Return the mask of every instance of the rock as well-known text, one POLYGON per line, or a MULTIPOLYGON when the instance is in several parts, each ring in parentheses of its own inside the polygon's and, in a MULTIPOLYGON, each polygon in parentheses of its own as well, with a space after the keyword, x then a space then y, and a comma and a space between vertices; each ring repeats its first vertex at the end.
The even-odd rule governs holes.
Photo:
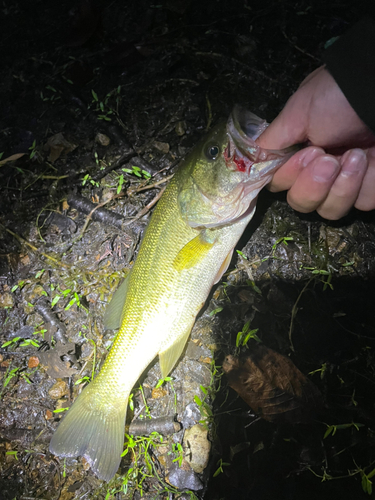
POLYGON ((55 400, 57 400, 68 394, 69 390, 67 385, 66 382, 61 379, 58 379, 48 392, 50 397, 55 400))
POLYGON ((201 481, 194 471, 190 467, 186 461, 184 460, 180 468, 177 463, 173 463, 169 471, 168 478, 169 483, 179 489, 187 489, 195 491, 202 489, 203 485, 201 481))
POLYGON ((175 127, 176 134, 181 137, 182 136, 186 133, 186 122, 184 121, 178 121, 175 127))
POLYGON ((53 413, 49 410, 47 409, 45 413, 45 419, 48 420, 52 419, 53 417, 53 413))
POLYGON ((183 443, 184 450, 186 451, 186 459, 192 469, 197 473, 202 473, 207 465, 211 448, 211 444, 207 437, 208 431, 199 424, 196 424, 185 432, 183 443))
POLYGON ((193 426, 201 419, 201 415, 200 410, 198 406, 195 402, 192 402, 186 406, 183 416, 182 420, 182 424, 184 428, 188 428, 193 426))
POLYGON ((162 153, 167 154, 169 151, 170 147, 168 143, 166 143, 158 141, 154 141, 153 145, 156 149, 162 153))
POLYGON ((100 133, 98 133, 95 138, 95 140, 99 145, 104 146, 108 146, 110 143, 110 138, 104 134, 100 133))
POLYGON ((11 293, 2 293, 4 294, 0 294, 0 308, 9 308, 13 307, 14 303, 11 293))
POLYGON ((168 391, 164 388, 161 385, 160 387, 152 389, 152 398, 154 399, 158 399, 163 397, 167 395, 168 393, 168 391))
POLYGON ((34 368, 38 366, 39 364, 39 360, 37 356, 31 356, 28 361, 28 368, 34 368))

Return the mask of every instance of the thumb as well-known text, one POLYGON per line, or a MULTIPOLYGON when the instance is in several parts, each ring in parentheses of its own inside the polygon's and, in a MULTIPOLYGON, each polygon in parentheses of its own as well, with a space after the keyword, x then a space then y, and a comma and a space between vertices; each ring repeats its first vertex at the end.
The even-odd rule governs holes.
POLYGON ((281 112, 259 137, 256 142, 263 148, 268 149, 283 149, 290 146, 307 141, 307 129, 305 117, 306 116, 301 107, 296 105, 297 100, 294 95, 289 100, 284 108, 281 112))

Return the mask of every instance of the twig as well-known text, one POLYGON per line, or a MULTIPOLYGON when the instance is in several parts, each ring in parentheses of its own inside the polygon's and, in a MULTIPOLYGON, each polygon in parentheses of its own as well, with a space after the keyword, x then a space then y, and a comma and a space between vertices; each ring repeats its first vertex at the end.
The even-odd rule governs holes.
POLYGON ((289 338, 290 346, 292 351, 295 352, 294 346, 292 341, 292 337, 293 325, 295 317, 298 311, 298 304, 303 294, 309 285, 315 278, 316 277, 311 277, 308 281, 300 293, 294 305, 293 306, 291 314, 291 320, 289 330, 289 338))
POLYGON ((164 183, 169 181, 175 175, 173 174, 170 175, 152 184, 149 184, 145 186, 142 185, 141 187, 133 190, 134 189, 128 189, 127 192, 130 195, 132 195, 136 193, 150 189, 151 189, 164 183))
POLYGON ((120 196, 116 194, 107 200, 103 202, 96 205, 90 212, 87 216, 83 227, 79 235, 73 240, 72 245, 73 245, 82 238, 92 217, 92 216, 97 209, 102 207, 111 201, 119 197, 121 197, 120 196))
POLYGON ((129 225, 144 216, 157 202, 160 199, 166 188, 167 187, 163 187, 160 191, 153 199, 150 203, 143 208, 135 217, 123 223, 125 224, 122 225, 129 225))
MULTIPOLYGON (((4 226, 4 225, 0 223, 0 227, 4 228, 7 232, 17 239, 21 244, 23 243, 30 247, 37 255, 38 258, 41 255, 57 264, 57 265, 65 267, 69 269, 73 269, 73 265, 65 263, 41 251, 36 247, 30 243, 24 238, 18 235, 4 226)), ((92 272, 86 269, 84 272, 93 275, 99 275, 105 277, 111 275, 107 273, 92 272)))
POLYGON ((318 61, 319 63, 319 58, 316 57, 303 49, 299 47, 295 44, 292 41, 287 35, 283 29, 282 32, 283 35, 290 44, 297 50, 303 54, 311 58, 315 61, 318 61))
POLYGON ((7 232, 17 239, 21 244, 23 243, 30 247, 33 251, 56 263, 56 264, 64 266, 68 268, 69 268, 73 267, 71 265, 58 260, 51 256, 42 252, 36 247, 30 243, 24 238, 18 235, 0 223, 0 226, 4 228, 7 232))

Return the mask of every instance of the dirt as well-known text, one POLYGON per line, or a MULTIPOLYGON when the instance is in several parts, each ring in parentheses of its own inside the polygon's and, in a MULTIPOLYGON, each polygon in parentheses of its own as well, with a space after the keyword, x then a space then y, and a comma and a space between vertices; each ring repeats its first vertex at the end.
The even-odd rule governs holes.
POLYGON ((141 378, 142 389, 134 389, 134 407, 130 415, 151 437, 135 437, 115 479, 108 485, 97 479, 83 459, 59 459, 48 452, 48 444, 57 423, 87 381, 99 370, 115 334, 103 329, 103 314, 110 297, 131 268, 155 200, 180 161, 210 126, 228 115, 237 102, 271 122, 303 78, 319 65, 324 46, 363 15, 363 4, 351 1, 231 2, 186 0, 160 3, 87 1, 38 2, 5 1, 2 5, 2 78, 0 84, 0 160, 13 159, 0 164, 0 346, 0 500, 48 499, 173 498, 226 499, 369 498, 374 467, 373 400, 374 374, 374 214, 354 211, 338 223, 325 222, 315 214, 301 216, 287 206, 284 195, 261 193, 256 215, 237 248, 243 252, 234 259, 222 283, 214 289, 195 326, 183 358, 171 374, 172 380, 156 388, 161 375, 156 361, 141 378), (313 420, 297 424, 268 422, 258 418, 227 384, 220 367, 226 355, 245 355, 257 339, 238 346, 238 334, 248 322, 264 345, 288 357, 322 394, 323 407, 313 420), (191 453, 200 444, 184 441, 184 430, 199 425, 211 451, 207 468, 193 472, 191 453), (104 205, 89 219, 90 210, 100 203, 104 205), (151 414, 157 425, 146 426, 151 414))

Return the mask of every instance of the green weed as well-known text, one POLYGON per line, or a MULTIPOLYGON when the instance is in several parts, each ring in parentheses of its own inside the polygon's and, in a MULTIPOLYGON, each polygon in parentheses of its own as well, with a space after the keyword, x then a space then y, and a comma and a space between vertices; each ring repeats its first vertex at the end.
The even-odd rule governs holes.
POLYGON ((152 175, 148 172, 136 166, 132 166, 132 168, 130 169, 126 168, 122 168, 122 172, 123 171, 126 173, 134 175, 139 178, 149 179, 151 176, 152 175))
POLYGON ((239 349, 242 347, 247 347, 247 343, 248 343, 250 339, 254 339, 257 342, 261 342, 261 339, 256 335, 259 329, 250 329, 250 321, 249 321, 247 322, 246 322, 243 328, 240 332, 238 332, 236 339, 236 348, 239 349))

